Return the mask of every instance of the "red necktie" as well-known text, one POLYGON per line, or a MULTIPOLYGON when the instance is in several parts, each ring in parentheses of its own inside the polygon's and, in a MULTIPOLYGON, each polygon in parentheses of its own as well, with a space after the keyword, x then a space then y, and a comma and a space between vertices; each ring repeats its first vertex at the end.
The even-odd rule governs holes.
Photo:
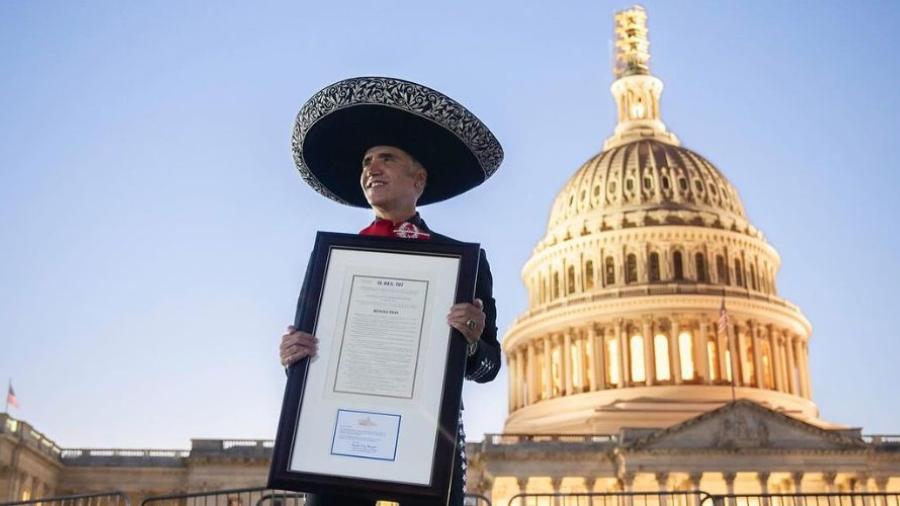
POLYGON ((396 237, 410 239, 426 240, 430 238, 430 234, 410 222, 402 222, 396 225, 389 220, 376 218, 372 224, 359 232, 360 235, 366 235, 386 237, 396 237))

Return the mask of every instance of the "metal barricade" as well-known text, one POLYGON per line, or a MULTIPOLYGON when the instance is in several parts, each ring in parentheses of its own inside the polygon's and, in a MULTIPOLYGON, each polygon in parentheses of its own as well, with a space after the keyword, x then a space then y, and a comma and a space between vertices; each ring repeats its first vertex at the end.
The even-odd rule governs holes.
POLYGON ((900 506, 900 493, 895 492, 891 493, 837 492, 839 493, 759 494, 741 494, 707 495, 702 506, 900 506))
POLYGON ((249 488, 207 491, 201 492, 147 497, 142 501, 141 506, 305 506, 305 494, 257 487, 258 488, 249 488))
POLYGON ((701 491, 688 491, 680 492, 674 491, 672 492, 645 492, 595 493, 591 492, 579 493, 520 493, 510 498, 507 506, 700 506, 709 495, 701 491))
POLYGON ((30 499, 24 501, 4 502, 0 503, 0 506, 26 506, 30 505, 45 506, 131 506, 129 498, 122 492, 116 491, 107 492, 47 497, 30 499))
MULTIPOLYGON (((176 494, 148 497, 142 501, 141 506, 305 506, 305 494, 262 488, 243 488, 245 489, 217 490, 185 494, 176 494)), ((486 496, 478 494, 464 494, 464 506, 492 506, 490 501, 486 496)), ((382 502, 382 504, 397 504, 393 503, 382 502)))

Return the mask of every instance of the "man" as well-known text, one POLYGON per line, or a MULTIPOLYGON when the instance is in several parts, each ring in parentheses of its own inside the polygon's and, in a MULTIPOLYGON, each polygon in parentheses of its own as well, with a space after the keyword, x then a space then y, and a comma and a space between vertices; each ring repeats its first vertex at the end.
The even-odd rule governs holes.
MULTIPOLYGON (((333 200, 362 207, 362 197, 376 219, 359 234, 390 236, 414 240, 453 241, 431 231, 417 212, 417 204, 436 202, 462 193, 486 180, 499 167, 503 151, 487 127, 459 104, 435 91, 416 84, 389 78, 358 78, 339 82, 320 91, 301 109, 294 132, 294 157, 302 176, 316 190, 333 200), (350 188, 351 174, 357 182, 357 188, 350 188), (352 167, 354 155, 357 166, 352 167)), ((448 310, 447 324, 460 332, 467 342, 466 378, 481 383, 493 380, 500 368, 500 348, 497 340, 496 311, 489 265, 482 249, 480 256, 474 301, 456 304, 448 310)), ((281 342, 279 352, 282 365, 289 367, 303 358, 317 355, 318 341, 315 336, 289 326, 281 342)), ((462 420, 460 415, 457 462, 451 481, 450 506, 461 506, 464 493, 466 464, 462 420)), ((372 504, 333 495, 318 495, 310 498, 318 506, 372 504)), ((299 300, 305 298, 305 281, 299 300)))

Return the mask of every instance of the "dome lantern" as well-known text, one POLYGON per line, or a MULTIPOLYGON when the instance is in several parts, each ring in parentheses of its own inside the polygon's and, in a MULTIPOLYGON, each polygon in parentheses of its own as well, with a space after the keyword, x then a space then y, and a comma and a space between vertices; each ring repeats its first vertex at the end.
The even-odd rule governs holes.
POLYGON ((663 82, 651 74, 649 65, 650 55, 646 12, 641 6, 635 6, 615 14, 616 54, 614 73, 616 79, 611 86, 611 92, 618 106, 618 122, 613 135, 604 142, 604 150, 637 140, 650 138, 676 146, 680 145, 677 137, 666 129, 660 114, 660 98, 663 88, 663 82))

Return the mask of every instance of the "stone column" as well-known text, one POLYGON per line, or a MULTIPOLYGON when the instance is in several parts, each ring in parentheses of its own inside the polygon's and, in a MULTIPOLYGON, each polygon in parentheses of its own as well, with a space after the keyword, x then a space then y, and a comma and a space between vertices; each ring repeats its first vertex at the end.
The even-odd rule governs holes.
POLYGON ((659 506, 669 506, 669 497, 667 494, 670 490, 670 474, 667 472, 655 472, 655 478, 657 482, 657 491, 659 494, 659 506))
MULTIPOLYGON (((561 486, 563 478, 561 477, 551 477, 551 485, 553 494, 561 494, 561 486)), ((565 502, 563 497, 555 497, 552 502, 560 506, 565 506, 565 502)))
POLYGON ((525 407, 526 399, 524 394, 527 387, 527 383, 525 383, 525 349, 520 346, 516 351, 516 405, 521 408, 525 407))
POLYGON ((766 326, 770 349, 770 366, 773 376, 775 389, 778 391, 784 391, 783 379, 780 372, 782 361, 779 351, 778 340, 774 330, 773 325, 769 324, 766 326))
POLYGON ((604 327, 599 330, 596 337, 598 364, 598 386, 605 389, 610 387, 607 370, 607 356, 608 350, 606 338, 606 328, 604 327))
POLYGON ((689 474, 688 481, 691 493, 693 492, 688 502, 688 506, 700 506, 700 497, 696 492, 701 489, 702 472, 693 472, 689 474))
POLYGON ((758 334, 758 327, 755 321, 751 320, 748 325, 748 329, 752 348, 754 371, 754 375, 757 388, 764 388, 764 379, 763 375, 760 345, 758 334))
POLYGON ((526 365, 527 369, 525 376, 526 382, 527 404, 535 404, 541 397, 540 381, 536 377, 536 363, 536 347, 533 340, 527 344, 527 362, 523 365, 526 365))
POLYGON ((546 392, 546 398, 549 399, 553 398, 552 356, 552 345, 550 335, 545 335, 543 340, 544 352, 544 360, 543 375, 542 398, 543 396, 543 392, 546 392))
MULTIPOLYGON (((771 493, 769 487, 769 482, 770 472, 757 472, 756 475, 759 485, 762 494, 767 495, 771 493)), ((770 506, 770 502, 769 498, 764 496, 761 502, 761 506, 770 506)))
POLYGON ((508 413, 511 413, 516 410, 517 394, 517 390, 520 384, 517 377, 516 370, 516 350, 512 350, 507 353, 507 367, 510 372, 508 376, 508 413))
POLYGON ((805 388, 805 398, 812 399, 811 381, 809 367, 809 357, 808 340, 804 339, 801 344, 802 349, 803 381, 805 388))
POLYGON ((616 327, 616 338, 618 339, 619 347, 617 359, 619 363, 619 387, 622 388, 627 386, 630 378, 630 363, 626 358, 628 353, 627 344, 628 346, 625 328, 625 324, 622 319, 618 319, 616 327))
MULTIPOLYGON (((620 480, 623 492, 629 494, 633 492, 633 488, 635 476, 635 472, 626 472, 621 474, 620 480)), ((633 496, 627 494, 624 498, 624 506, 633 506, 633 496)))
POLYGON ((574 333, 576 342, 576 352, 578 355, 578 374, 580 378, 580 383, 578 386, 580 392, 588 391, 590 390, 588 386, 588 373, 587 366, 585 362, 585 335, 579 329, 573 329, 572 332, 574 333))
POLYGON ((589 391, 597 391, 603 383, 603 379, 599 373, 600 369, 599 367, 600 357, 598 357, 597 334, 595 326, 593 324, 589 324, 587 330, 587 345, 591 351, 588 367, 590 368, 591 373, 589 377, 589 391))
POLYGON ((792 344, 795 366, 797 370, 797 395, 804 397, 806 397, 805 371, 803 365, 803 354, 801 344, 801 338, 797 336, 792 339, 792 344))
POLYGON ((790 393, 794 395, 800 395, 797 383, 797 376, 795 373, 796 364, 794 352, 793 336, 786 332, 784 336, 785 340, 785 347, 787 354, 788 385, 790 390, 790 393))
MULTIPOLYGON (((736 476, 736 473, 732 472, 723 472, 722 475, 724 480, 726 484, 726 495, 734 495, 734 484, 736 476)), ((733 498, 732 500, 726 501, 726 505, 733 502, 733 498)))
POLYGON ((651 321, 649 317, 643 319, 642 324, 642 335, 644 342, 644 350, 645 372, 646 374, 645 383, 648 387, 652 385, 656 382, 655 359, 655 345, 651 330, 651 321))
POLYGON ((837 473, 833 471, 828 472, 823 472, 822 475, 823 482, 825 483, 825 493, 833 493, 837 492, 836 483, 837 473))
POLYGON ((727 328, 728 340, 728 348, 730 352, 730 365, 732 372, 732 380, 736 386, 740 386, 744 385, 742 374, 743 366, 741 362, 741 348, 739 339, 740 335, 735 324, 729 324, 727 328))
POLYGON ((567 329, 563 334, 561 346, 562 344, 562 356, 561 365, 564 393, 567 396, 572 395, 573 391, 573 374, 571 346, 572 340, 571 330, 567 329))
POLYGON ((730 348, 729 333, 728 329, 724 332, 719 332, 718 322, 716 322, 715 326, 718 357, 720 376, 719 380, 723 382, 727 382, 729 381, 727 373, 728 368, 732 366, 728 362, 727 352, 730 348))
POLYGON ((711 375, 709 370, 708 343, 708 323, 705 316, 700 316, 698 327, 698 332, 694 340, 696 348, 696 355, 699 363, 695 364, 696 372, 702 384, 709 384, 711 381, 711 375))
MULTIPOLYGON (((529 477, 525 477, 517 476, 516 481, 518 489, 517 495, 527 493, 527 486, 529 481, 529 477)), ((526 498, 520 498, 514 503, 510 503, 514 506, 525 506, 526 502, 526 498)))
POLYGON ((794 493, 802 493, 802 483, 805 473, 801 472, 792 472, 791 475, 792 488, 794 493))
POLYGON ((674 384, 681 384, 683 380, 681 368, 679 333, 680 329, 677 315, 673 315, 671 320, 669 346, 670 344, 670 351, 671 373, 674 384))

